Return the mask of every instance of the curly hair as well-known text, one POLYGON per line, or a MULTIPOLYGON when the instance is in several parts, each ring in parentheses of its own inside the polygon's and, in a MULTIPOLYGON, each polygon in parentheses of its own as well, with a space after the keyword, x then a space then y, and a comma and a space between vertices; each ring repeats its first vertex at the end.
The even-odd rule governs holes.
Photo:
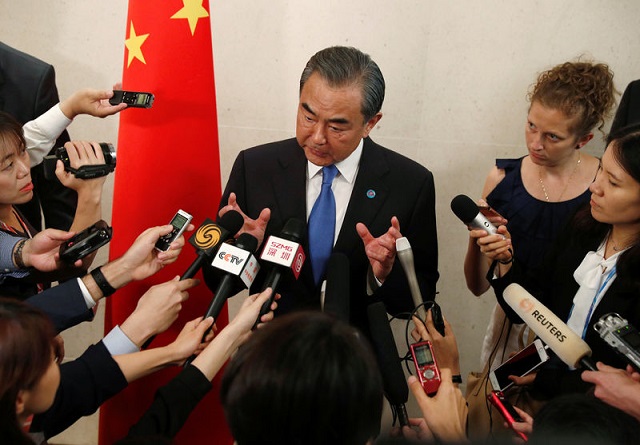
POLYGON ((604 137, 603 127, 615 103, 615 89, 613 81, 614 75, 607 64, 582 61, 578 60, 574 62, 566 62, 541 73, 538 77, 536 83, 530 87, 527 97, 530 103, 537 101, 547 107, 560 110, 567 116, 574 119, 571 130, 579 136, 584 136, 597 127, 604 137))

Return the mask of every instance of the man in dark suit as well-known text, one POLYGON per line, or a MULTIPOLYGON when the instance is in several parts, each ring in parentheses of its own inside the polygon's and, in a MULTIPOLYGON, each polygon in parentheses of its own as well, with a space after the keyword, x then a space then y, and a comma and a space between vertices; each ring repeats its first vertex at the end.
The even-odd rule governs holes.
MULTIPOLYGON (((59 102, 59 98, 55 80, 55 72, 53 66, 0 42, 0 110, 7 112, 23 124, 41 115, 59 102)), ((76 192, 63 186, 57 178, 49 181, 44 178, 43 164, 31 168, 31 175, 34 186, 34 197, 30 202, 19 206, 21 212, 38 231, 42 229, 41 206, 46 226, 66 230, 71 226, 77 204, 76 192)), ((60 147, 70 140, 66 129, 58 139, 54 147, 60 147)))
MULTIPOLYGON (((234 165, 220 205, 220 215, 232 209, 241 212, 246 220, 243 230, 253 234, 261 241, 270 235, 278 235, 286 222, 291 218, 308 221, 316 200, 320 193, 324 166, 336 165, 338 173, 331 185, 335 198, 335 224, 333 252, 341 252, 350 259, 350 323, 367 331, 366 308, 370 303, 383 300, 389 313, 395 314, 413 309, 412 299, 402 267, 395 262, 395 240, 404 235, 409 239, 414 252, 416 271, 424 300, 433 300, 438 277, 434 182, 432 174, 421 165, 373 142, 368 135, 382 117, 380 110, 384 98, 385 82, 377 64, 359 50, 347 47, 332 47, 320 51, 310 59, 302 74, 295 138, 251 148, 240 153, 234 165)), ((277 290, 282 294, 275 316, 298 309, 319 308, 323 270, 314 270, 310 261, 306 261, 297 282, 289 276, 277 290), (320 279, 313 279, 314 271, 320 279)), ((303 245, 308 257, 313 255, 306 240, 303 245)), ((260 275, 253 286, 260 287, 260 275)))
POLYGON ((624 92, 612 123, 610 133, 612 134, 623 127, 637 123, 640 123, 640 80, 637 80, 630 82, 624 92))

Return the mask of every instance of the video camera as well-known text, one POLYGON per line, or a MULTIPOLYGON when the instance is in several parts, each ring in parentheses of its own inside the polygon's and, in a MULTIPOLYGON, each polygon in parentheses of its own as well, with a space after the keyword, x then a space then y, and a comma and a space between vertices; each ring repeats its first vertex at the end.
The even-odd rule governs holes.
POLYGON ((103 153, 105 160, 105 164, 95 165, 84 165, 77 169, 71 167, 67 151, 64 147, 59 147, 53 150, 53 154, 44 157, 44 175, 45 179, 50 180, 56 178, 55 173, 57 160, 62 160, 66 171, 74 174, 76 178, 83 179, 91 179, 107 175, 115 170, 116 164, 116 152, 114 146, 110 143, 101 142, 99 145, 103 153))

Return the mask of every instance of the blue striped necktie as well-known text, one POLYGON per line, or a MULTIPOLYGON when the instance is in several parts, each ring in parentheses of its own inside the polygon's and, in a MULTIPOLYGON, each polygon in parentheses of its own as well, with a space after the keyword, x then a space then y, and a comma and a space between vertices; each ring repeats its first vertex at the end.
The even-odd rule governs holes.
POLYGON ((327 263, 332 251, 335 231, 336 217, 336 207, 334 195, 331 188, 332 183, 339 170, 334 165, 323 167, 323 178, 321 191, 314 205, 310 215, 308 225, 309 251, 314 279, 316 286, 323 278, 327 263))

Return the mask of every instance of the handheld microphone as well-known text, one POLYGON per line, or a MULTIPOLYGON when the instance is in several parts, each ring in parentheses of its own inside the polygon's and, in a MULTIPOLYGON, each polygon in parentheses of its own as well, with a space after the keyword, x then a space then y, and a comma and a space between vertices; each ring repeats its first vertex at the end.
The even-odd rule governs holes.
POLYGON ((367 311, 374 350, 377 358, 383 380, 383 384, 385 396, 396 412, 401 426, 409 425, 409 422, 405 404, 408 400, 408 389, 398 352, 391 328, 387 316, 386 310, 382 302, 377 302, 368 306, 367 311))
POLYGON ((255 237, 248 233, 242 233, 236 240, 235 245, 227 243, 223 243, 218 250, 211 265, 213 267, 225 272, 214 291, 214 296, 203 318, 213 317, 216 321, 226 301, 234 292, 237 289, 235 285, 239 278, 247 288, 251 286, 260 267, 257 261, 253 255, 258 246, 258 241, 255 237))
POLYGON ((301 220, 294 218, 290 218, 283 227, 279 237, 275 236, 270 236, 264 244, 260 259, 264 262, 270 263, 270 268, 263 284, 261 291, 271 287, 272 291, 270 299, 266 301, 262 307, 256 323, 257 324, 262 316, 269 312, 279 285, 284 274, 291 270, 295 279, 298 278, 306 257, 301 245, 306 230, 305 225, 301 220))
MULTIPOLYGON (((402 266, 408 281, 414 305, 418 309, 417 311, 419 318, 426 322, 426 312, 421 293, 418 283, 415 271, 413 252, 409 240, 405 237, 401 237, 396 240, 396 246, 397 256, 402 266)), ((439 305, 434 301, 432 301, 432 318, 435 326, 439 333, 444 336, 444 323, 439 305)))
POLYGON ((575 368, 580 367, 596 371, 597 369, 594 362, 590 357, 592 352, 588 345, 551 311, 517 283, 511 283, 503 292, 504 300, 542 341, 549 346, 554 353, 566 364, 575 368))
POLYGON ((238 211, 230 210, 220 218, 220 224, 216 224, 213 220, 207 219, 202 224, 190 238, 189 242, 196 248, 197 256, 193 263, 189 267, 182 276, 180 280, 184 280, 193 277, 202 266, 208 258, 212 256, 216 250, 223 242, 232 237, 239 231, 245 221, 238 211))
POLYGON ((485 230, 490 235, 498 234, 497 229, 483 214, 479 212, 477 204, 469 197, 461 194, 453 198, 451 202, 451 208, 454 214, 465 224, 473 229, 485 230))
POLYGON ((340 320, 349 323, 350 315, 350 265, 348 257, 344 254, 339 252, 335 252, 330 255, 327 267, 325 296, 324 298, 323 311, 333 315, 340 320))

